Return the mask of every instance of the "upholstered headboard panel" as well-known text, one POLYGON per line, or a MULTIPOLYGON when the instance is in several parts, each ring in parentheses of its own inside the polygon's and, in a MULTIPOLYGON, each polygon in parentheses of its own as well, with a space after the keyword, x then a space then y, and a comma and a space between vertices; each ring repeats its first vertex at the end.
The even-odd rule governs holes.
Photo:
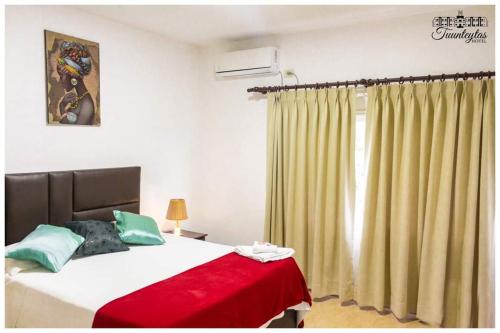
POLYGON ((66 221, 94 219, 109 221, 115 220, 112 213, 114 209, 138 213, 140 209, 140 167, 116 168, 84 170, 10 174, 5 174, 5 240, 7 245, 21 240, 39 224, 63 225, 66 221))

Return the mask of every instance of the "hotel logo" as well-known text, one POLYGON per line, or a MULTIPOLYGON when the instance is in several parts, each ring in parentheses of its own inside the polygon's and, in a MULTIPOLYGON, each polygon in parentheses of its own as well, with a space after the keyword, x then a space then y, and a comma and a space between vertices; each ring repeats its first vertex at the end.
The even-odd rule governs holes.
POLYGON ((488 26, 488 21, 486 17, 476 16, 478 17, 470 16, 464 16, 462 10, 459 10, 457 16, 453 17, 449 16, 445 17, 434 17, 432 24, 435 29, 431 35, 434 40, 453 39, 461 39, 465 41, 465 43, 486 43, 487 33, 480 29, 488 26))

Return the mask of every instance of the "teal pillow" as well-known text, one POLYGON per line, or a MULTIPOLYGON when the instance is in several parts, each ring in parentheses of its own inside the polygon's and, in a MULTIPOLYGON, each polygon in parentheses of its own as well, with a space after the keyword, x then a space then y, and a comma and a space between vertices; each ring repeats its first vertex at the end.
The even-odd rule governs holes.
POLYGON ((113 213, 115 217, 117 226, 121 240, 126 243, 145 245, 159 245, 165 242, 158 229, 156 222, 150 217, 122 211, 114 210, 113 213))
POLYGON ((77 248, 86 240, 81 236, 74 233, 67 228, 44 224, 40 224, 34 230, 15 246, 7 251, 5 257, 14 259, 35 261, 53 272, 58 272, 71 257, 77 248))

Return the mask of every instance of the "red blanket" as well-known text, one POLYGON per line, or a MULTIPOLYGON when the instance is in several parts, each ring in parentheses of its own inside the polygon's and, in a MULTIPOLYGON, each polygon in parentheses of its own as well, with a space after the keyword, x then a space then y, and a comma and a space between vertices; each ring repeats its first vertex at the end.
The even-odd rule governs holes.
POLYGON ((232 253, 131 293, 108 303, 99 309, 94 317, 93 328, 219 328, 223 327, 242 328, 258 328, 287 308, 305 301, 311 304, 311 299, 301 272, 292 258, 273 262, 263 263, 232 253))

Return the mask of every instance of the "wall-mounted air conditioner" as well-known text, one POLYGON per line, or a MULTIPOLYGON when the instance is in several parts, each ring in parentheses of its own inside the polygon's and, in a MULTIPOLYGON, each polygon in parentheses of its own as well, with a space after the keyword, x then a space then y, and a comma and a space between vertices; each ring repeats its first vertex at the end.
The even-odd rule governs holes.
POLYGON ((256 75, 274 75, 279 72, 278 55, 278 49, 274 47, 265 47, 254 49, 244 50, 226 53, 221 55, 217 60, 215 66, 215 73, 216 77, 230 77, 256 75))

